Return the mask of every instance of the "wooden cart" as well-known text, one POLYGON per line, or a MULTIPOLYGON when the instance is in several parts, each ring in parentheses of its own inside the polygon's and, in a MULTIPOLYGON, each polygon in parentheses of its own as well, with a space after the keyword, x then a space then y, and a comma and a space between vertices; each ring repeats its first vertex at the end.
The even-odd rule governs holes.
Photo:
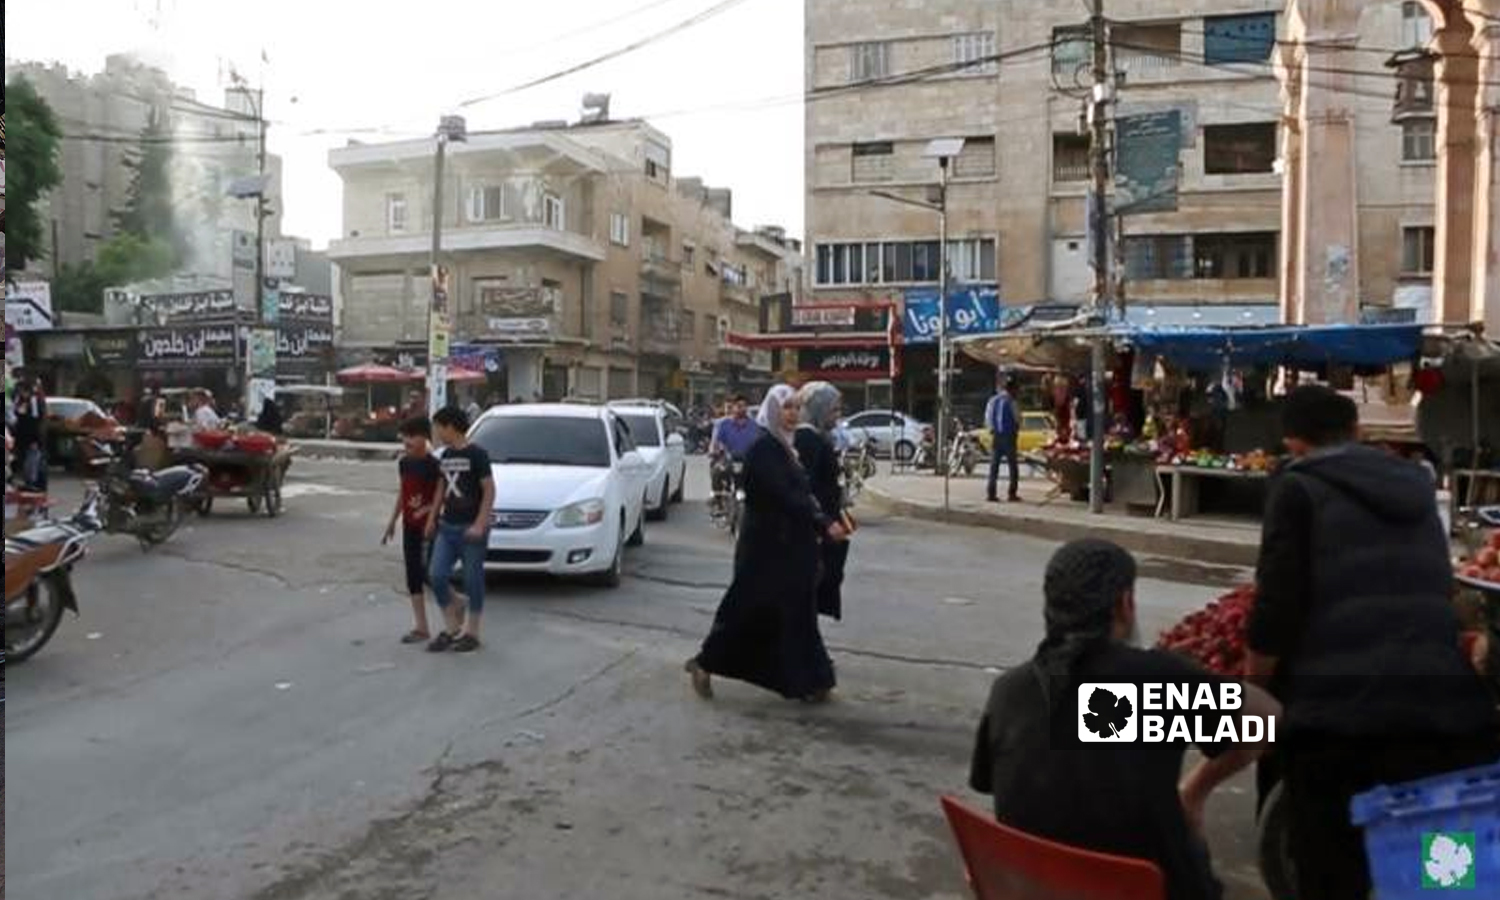
POLYGON ((245 499, 251 514, 265 513, 268 517, 277 517, 283 510, 282 488, 295 451, 291 445, 278 444, 272 453, 255 453, 232 449, 212 450, 197 447, 174 450, 174 462, 181 464, 200 464, 210 472, 197 502, 198 513, 206 516, 212 512, 217 497, 237 497, 245 499))

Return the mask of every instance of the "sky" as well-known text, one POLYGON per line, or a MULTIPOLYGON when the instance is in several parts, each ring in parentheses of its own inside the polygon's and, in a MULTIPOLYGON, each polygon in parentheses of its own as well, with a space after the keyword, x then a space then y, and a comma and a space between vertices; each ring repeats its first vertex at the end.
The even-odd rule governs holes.
POLYGON ((701 176, 709 185, 733 189, 735 221, 743 227, 777 224, 800 236, 803 223, 802 0, 735 0, 712 18, 624 56, 545 85, 466 106, 461 104, 564 69, 625 46, 719 5, 726 0, 442 0, 409 3, 351 0, 30 0, 5 4, 6 59, 60 62, 80 72, 99 71, 109 53, 133 52, 162 67, 205 101, 222 102, 223 72, 235 67, 252 85, 264 80, 269 149, 284 158, 285 233, 312 239, 319 248, 340 234, 340 179, 327 167, 327 151, 352 139, 369 142, 431 135, 443 113, 464 114, 471 130, 512 127, 550 119, 577 120, 584 93, 612 93, 612 118, 645 116, 673 138, 675 176, 701 176))

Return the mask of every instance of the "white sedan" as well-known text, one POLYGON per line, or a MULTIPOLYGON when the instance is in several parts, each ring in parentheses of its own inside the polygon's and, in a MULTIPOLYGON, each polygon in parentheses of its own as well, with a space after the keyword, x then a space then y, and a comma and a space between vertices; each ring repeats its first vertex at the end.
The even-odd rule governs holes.
POLYGON ((483 415, 470 431, 470 440, 488 452, 497 488, 485 567, 495 570, 543 572, 558 576, 579 577, 610 588, 620 584, 625 546, 636 546, 644 541, 645 502, 651 468, 635 445, 624 422, 611 410, 595 406, 539 404, 496 407, 483 415))
POLYGON ((686 476, 685 439, 669 425, 670 413, 664 404, 633 402, 611 402, 608 407, 626 422, 632 438, 644 459, 652 468, 646 499, 648 516, 654 520, 665 520, 668 516, 670 504, 683 501, 686 476))

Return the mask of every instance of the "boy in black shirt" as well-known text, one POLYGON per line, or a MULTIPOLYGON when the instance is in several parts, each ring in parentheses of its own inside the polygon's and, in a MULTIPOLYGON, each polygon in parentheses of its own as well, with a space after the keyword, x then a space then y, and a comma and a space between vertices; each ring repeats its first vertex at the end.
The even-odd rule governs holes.
POLYGON ((427 535, 433 542, 430 583, 448 627, 428 644, 429 651, 473 652, 480 646, 480 623, 485 593, 485 562, 495 490, 490 458, 484 449, 467 442, 468 419, 464 411, 448 406, 434 415, 436 437, 446 448, 439 463, 442 477, 427 525, 427 535), (449 578, 455 564, 461 560, 468 605, 467 617, 463 617, 453 602, 449 578))
MULTIPOLYGON (((1047 636, 1031 661, 997 678, 978 732, 971 773, 971 787, 993 796, 997 821, 1032 835, 1089 850, 1151 861, 1163 870, 1170 900, 1217 900, 1222 891, 1213 874, 1201 830, 1207 798, 1217 786, 1270 749, 1268 743, 1199 743, 1206 760, 1182 777, 1185 742, 1084 743, 1079 736, 1078 686, 1087 683, 1188 685, 1194 696, 1204 684, 1218 696, 1226 681, 1178 656, 1136 648, 1135 563, 1129 553, 1107 541, 1086 538, 1061 547, 1049 562, 1045 578, 1047 636)), ((1244 685, 1240 716, 1279 716, 1279 705, 1264 691, 1244 685)), ((1194 711, 1205 720, 1204 734, 1217 733, 1219 713, 1194 711)))
POLYGON ((426 416, 405 420, 400 427, 405 452, 398 463, 400 485, 395 505, 382 541, 383 545, 392 541, 398 519, 402 524, 402 538, 407 590, 410 596, 414 618, 414 628, 400 639, 404 645, 424 642, 430 639, 425 603, 425 587, 429 562, 426 540, 426 530, 442 478, 439 463, 430 448, 431 426, 426 416))

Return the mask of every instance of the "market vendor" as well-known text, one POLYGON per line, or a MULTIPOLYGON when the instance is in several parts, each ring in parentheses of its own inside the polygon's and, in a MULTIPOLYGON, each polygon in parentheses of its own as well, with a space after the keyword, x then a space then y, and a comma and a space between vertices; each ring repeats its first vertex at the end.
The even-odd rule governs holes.
POLYGON ((1249 680, 1272 689, 1287 709, 1278 751, 1290 817, 1290 840, 1299 900, 1344 900, 1367 896, 1372 883, 1360 833, 1350 822, 1350 799, 1378 785, 1401 783, 1500 760, 1500 721, 1482 683, 1460 649, 1458 618, 1450 600, 1453 573, 1430 474, 1416 465, 1356 442, 1358 411, 1353 401, 1328 388, 1312 385, 1294 389, 1284 404, 1285 445, 1294 457, 1273 484, 1266 510, 1257 574, 1257 598, 1249 624, 1249 680))
POLYGON ((221 420, 214 408, 208 391, 196 390, 189 395, 188 403, 191 427, 195 431, 215 431, 220 429, 222 424, 221 420))

